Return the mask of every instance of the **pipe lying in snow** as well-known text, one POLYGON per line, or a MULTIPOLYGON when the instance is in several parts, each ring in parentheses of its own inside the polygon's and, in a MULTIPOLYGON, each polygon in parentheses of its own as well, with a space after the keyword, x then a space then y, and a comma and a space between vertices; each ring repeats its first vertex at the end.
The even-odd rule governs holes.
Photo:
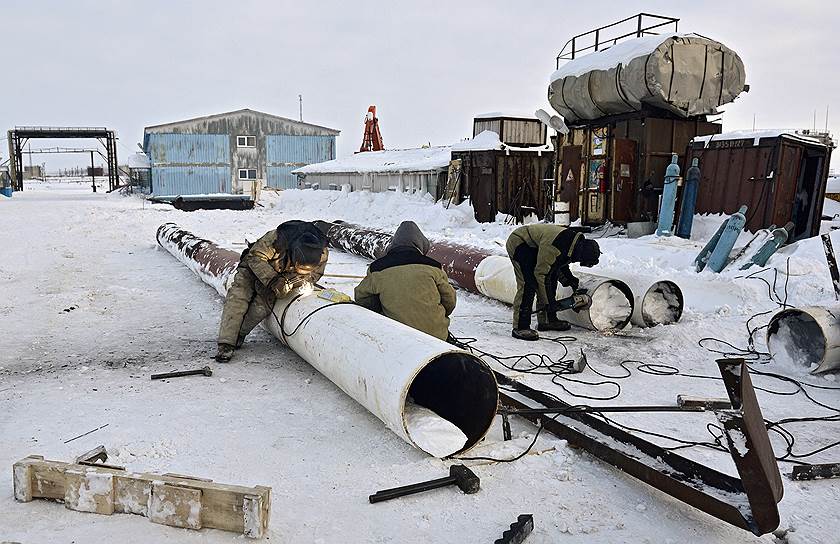
MULTIPOLYGON (((279 300, 274 306, 274 315, 263 321, 263 326, 346 393, 376 416, 405 441, 433 455, 442 456, 466 450, 478 443, 489 429, 495 416, 498 400, 498 388, 492 370, 474 355, 381 315, 352 304, 333 304, 313 294, 279 300), (460 429, 467 441, 458 447, 442 453, 430 434, 423 435, 411 423, 418 420, 416 406, 426 407, 460 429)), ((220 293, 225 296, 239 262, 239 253, 217 247, 213 242, 197 237, 174 224, 166 223, 157 230, 158 243, 220 293)), ((421 427, 424 420, 420 413, 421 427)))
MULTIPOLYGON (((516 289, 516 283, 513 267, 508 257, 494 255, 484 250, 474 247, 433 240, 428 255, 440 262, 450 278, 462 288, 512 305, 516 289)), ((563 319, 582 327, 601 331, 622 329, 629 323, 634 310, 633 292, 623 281, 591 274, 576 272, 582 286, 587 288, 593 301, 589 307, 579 311, 566 310, 557 314, 563 319)), ((330 241, 331 246, 354 254, 374 259, 383 256, 392 233, 371 230, 344 223, 317 222, 330 241)), ((558 298, 571 295, 572 289, 558 285, 558 298)))
POLYGON ((790 308, 782 310, 773 316, 768 325, 766 337, 769 351, 774 360, 786 364, 808 368, 813 373, 820 373, 840 368, 840 305, 828 308, 824 307, 790 308))
POLYGON ((634 296, 634 309, 631 322, 638 327, 650 327, 675 323, 681 319, 684 309, 684 296, 679 286, 671 280, 656 280, 619 273, 612 276, 628 285, 634 296))

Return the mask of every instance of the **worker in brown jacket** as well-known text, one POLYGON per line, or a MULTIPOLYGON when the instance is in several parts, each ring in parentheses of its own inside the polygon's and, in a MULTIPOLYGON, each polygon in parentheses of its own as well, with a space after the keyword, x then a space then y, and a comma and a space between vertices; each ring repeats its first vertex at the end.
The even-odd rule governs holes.
POLYGON ((371 263, 366 276, 355 289, 355 303, 380 313, 395 320, 443 340, 448 339, 449 317, 456 305, 456 294, 439 262, 425 255, 431 244, 413 221, 405 221, 400 224, 386 249, 386 255, 371 263))
POLYGON ((227 292, 219 331, 216 361, 225 362, 230 360, 236 348, 240 347, 248 333, 270 314, 277 299, 287 297, 296 289, 317 282, 323 274, 328 256, 327 241, 325 236, 313 223, 295 220, 285 222, 250 245, 243 253, 232 284, 227 292))
POLYGON ((557 313, 560 305, 556 300, 557 281, 579 293, 579 280, 570 271, 569 264, 575 262, 587 267, 596 266, 600 256, 600 249, 596 241, 587 239, 579 231, 554 224, 536 223, 516 228, 509 237, 506 246, 507 252, 513 264, 517 285, 513 308, 513 337, 524 340, 539 340, 539 333, 529 328, 535 295, 537 299, 538 331, 564 331, 570 328, 568 322, 557 319, 557 313))

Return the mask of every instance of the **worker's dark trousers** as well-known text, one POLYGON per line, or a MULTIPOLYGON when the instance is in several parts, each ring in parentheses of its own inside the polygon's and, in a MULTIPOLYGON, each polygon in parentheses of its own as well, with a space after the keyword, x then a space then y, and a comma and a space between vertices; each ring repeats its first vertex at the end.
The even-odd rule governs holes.
MULTIPOLYGON (((534 271, 536 266, 538 250, 531 247, 523 241, 517 244, 515 239, 509 239, 506 249, 513 265, 517 284, 517 289, 513 304, 513 325, 515 330, 530 329, 531 317, 535 298, 537 291, 537 281, 534 271)), ((549 302, 554 301, 556 297, 557 275, 553 270, 546 278, 546 291, 549 302)), ((556 312, 548 312, 542 309, 538 313, 538 323, 543 324, 557 320, 556 312)))
POLYGON ((249 268, 240 265, 226 296, 219 330, 218 343, 234 346, 240 345, 249 332, 270 314, 276 300, 274 293, 270 290, 263 287, 249 268))

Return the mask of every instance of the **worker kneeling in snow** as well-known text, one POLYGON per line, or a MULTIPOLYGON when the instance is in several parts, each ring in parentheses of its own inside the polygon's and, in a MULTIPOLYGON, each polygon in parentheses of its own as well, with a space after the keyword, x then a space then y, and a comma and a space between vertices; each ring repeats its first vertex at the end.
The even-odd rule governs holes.
POLYGON ((396 231, 386 249, 386 255, 374 261, 369 267, 367 275, 355 289, 355 300, 356 304, 383 314, 390 318, 443 340, 448 339, 449 316, 456 306, 456 295, 440 263, 426 255, 431 244, 413 221, 403 221, 396 231))
POLYGON ((313 223, 295 220, 285 222, 250 245, 243 253, 233 282, 226 295, 218 339, 217 361, 226 362, 230 360, 235 349, 241 346, 248 333, 270 314, 277 298, 284 298, 297 288, 317 282, 323 274, 328 256, 327 241, 325 236, 313 223))
POLYGON ((600 248, 595 240, 589 240, 576 230, 553 224, 538 223, 520 227, 513 231, 507 240, 506 249, 514 268, 517 286, 513 307, 513 337, 524 340, 539 340, 539 334, 530 328, 532 310, 535 294, 537 298, 538 331, 563 331, 571 328, 567 321, 557 319, 557 311, 575 307, 571 301, 556 301, 557 283, 570 287, 579 295, 579 280, 570 272, 569 263, 576 262, 587 267, 596 266, 600 256, 600 248))

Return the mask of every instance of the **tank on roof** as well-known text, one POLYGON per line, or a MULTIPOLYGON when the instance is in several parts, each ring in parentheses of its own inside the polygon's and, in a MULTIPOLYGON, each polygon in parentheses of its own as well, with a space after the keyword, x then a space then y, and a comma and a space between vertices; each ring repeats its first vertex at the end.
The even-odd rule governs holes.
POLYGON ((717 113, 717 108, 732 101, 743 91, 748 90, 743 62, 735 52, 719 42, 693 34, 671 34, 640 37, 624 41, 604 50, 591 53, 569 61, 554 72, 550 80, 548 98, 551 105, 570 124, 579 124, 613 115, 635 112, 655 107, 683 117, 690 117, 717 113))

